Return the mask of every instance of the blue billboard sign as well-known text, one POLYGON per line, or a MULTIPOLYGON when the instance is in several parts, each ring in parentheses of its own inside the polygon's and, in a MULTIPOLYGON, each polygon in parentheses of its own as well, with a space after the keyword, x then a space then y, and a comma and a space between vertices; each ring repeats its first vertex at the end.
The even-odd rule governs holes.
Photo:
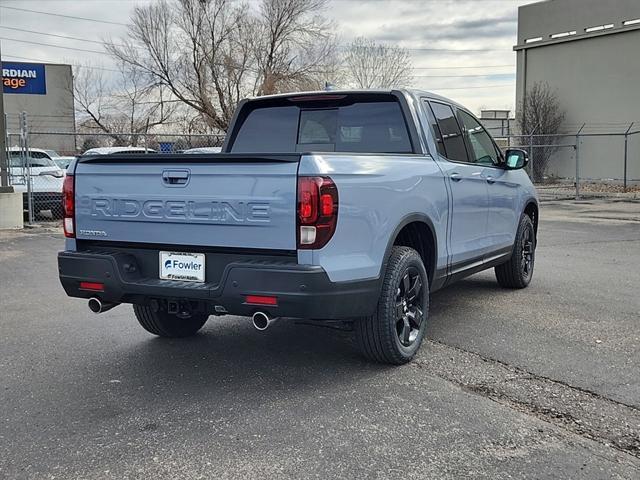
POLYGON ((42 95, 46 94, 45 64, 9 62, 2 62, 2 75, 3 93, 8 94, 23 94, 42 95))

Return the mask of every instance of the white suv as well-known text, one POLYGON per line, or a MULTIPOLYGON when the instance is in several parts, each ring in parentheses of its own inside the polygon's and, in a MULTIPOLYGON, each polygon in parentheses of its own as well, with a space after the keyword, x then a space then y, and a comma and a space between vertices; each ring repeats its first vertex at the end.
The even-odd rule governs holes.
POLYGON ((44 150, 33 148, 28 150, 27 157, 19 147, 12 147, 8 149, 10 182, 16 192, 22 192, 24 209, 28 210, 28 181, 31 180, 31 186, 33 209, 36 215, 45 210, 49 210, 54 217, 61 217, 62 211, 62 187, 65 174, 65 170, 59 167, 44 150))

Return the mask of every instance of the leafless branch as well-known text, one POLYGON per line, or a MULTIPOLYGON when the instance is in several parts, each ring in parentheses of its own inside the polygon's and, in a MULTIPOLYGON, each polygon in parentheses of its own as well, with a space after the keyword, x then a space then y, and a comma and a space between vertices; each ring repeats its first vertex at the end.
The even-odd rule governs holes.
POLYGON ((560 137, 554 136, 559 133, 564 122, 565 114, 561 107, 556 92, 552 90, 546 82, 536 82, 525 94, 518 107, 516 117, 522 134, 533 135, 534 143, 531 154, 532 176, 534 181, 541 182, 544 178, 552 155, 558 150, 557 145, 560 137), (536 144, 546 146, 535 147, 536 144))
POLYGON ((382 45, 363 37, 358 37, 347 48, 344 60, 352 86, 359 88, 386 88, 406 86, 410 85, 412 71, 410 54, 407 50, 399 47, 382 45))
POLYGON ((319 85, 332 68, 335 46, 331 26, 319 13, 326 4, 326 0, 262 0, 257 8, 251 8, 237 0, 160 0, 153 3, 135 7, 126 37, 115 42, 107 41, 107 50, 121 62, 140 71, 154 83, 165 87, 173 97, 200 114, 212 131, 226 131, 238 101, 245 97, 293 90, 319 85))

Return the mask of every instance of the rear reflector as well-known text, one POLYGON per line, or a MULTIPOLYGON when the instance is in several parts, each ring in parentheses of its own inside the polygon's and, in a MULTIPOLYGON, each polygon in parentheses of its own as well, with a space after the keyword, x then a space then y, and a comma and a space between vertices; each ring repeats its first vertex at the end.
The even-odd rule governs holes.
POLYGON ((266 305, 277 306, 277 297, 273 296, 266 296, 250 295, 246 295, 245 298, 245 303, 249 304, 262 305, 266 305))
POLYGON ((80 287, 78 287, 82 290, 86 290, 102 292, 104 291, 104 285, 103 283, 93 282, 80 282, 80 287))

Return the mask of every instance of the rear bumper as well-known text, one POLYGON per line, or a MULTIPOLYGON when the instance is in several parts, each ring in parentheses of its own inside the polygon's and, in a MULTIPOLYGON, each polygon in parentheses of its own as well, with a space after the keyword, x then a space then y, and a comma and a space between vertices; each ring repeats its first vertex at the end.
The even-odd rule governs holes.
MULTIPOLYGON (((323 269, 318 266, 300 265, 292 263, 257 260, 227 263, 218 283, 198 283, 158 279, 157 266, 153 275, 153 266, 133 255, 121 252, 75 252, 65 251, 58 254, 58 264, 60 281, 67 294, 72 297, 84 298, 99 297, 103 302, 148 304, 155 300, 187 300, 195 302, 203 309, 214 314, 217 307, 223 307, 228 314, 249 316, 258 311, 263 311, 275 316, 311 319, 344 319, 372 314, 377 304, 379 292, 379 280, 369 280, 353 282, 331 282, 323 269), (262 306, 246 304, 245 295, 267 295, 277 297, 277 306, 262 306), (80 282, 98 282, 104 284, 104 292, 80 290, 80 282)), ((210 259, 208 253, 207 262, 215 261, 210 259)))

